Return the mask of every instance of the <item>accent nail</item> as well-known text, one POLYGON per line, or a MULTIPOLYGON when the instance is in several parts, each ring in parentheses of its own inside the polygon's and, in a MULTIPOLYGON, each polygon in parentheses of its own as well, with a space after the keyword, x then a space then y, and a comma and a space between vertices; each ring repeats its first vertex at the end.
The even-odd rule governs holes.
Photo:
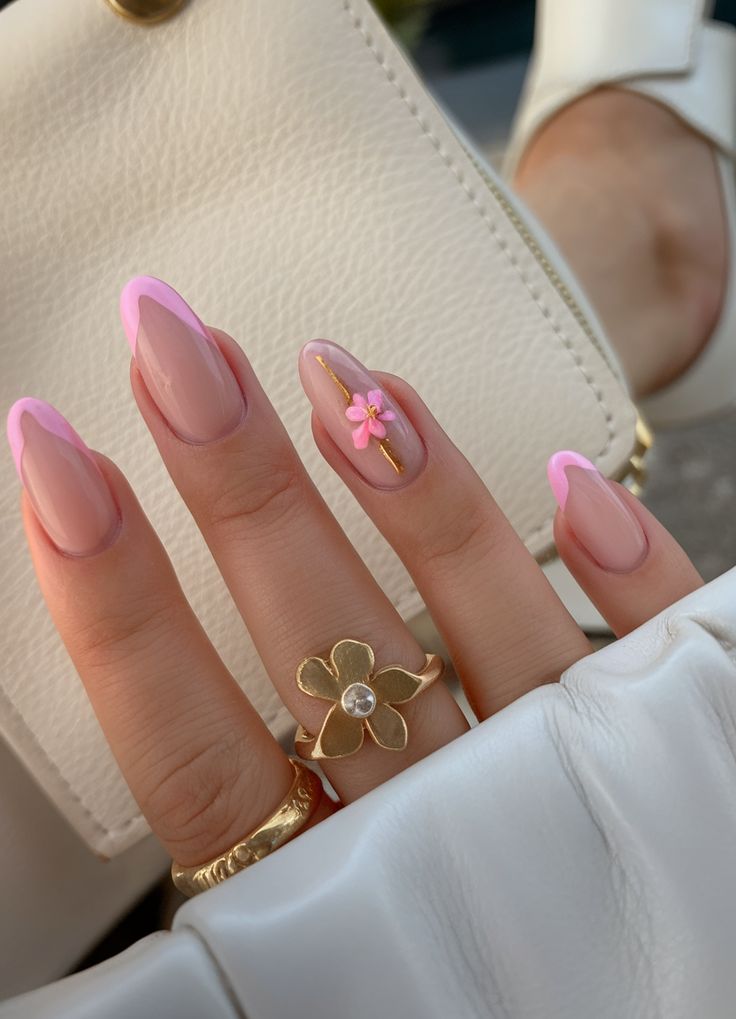
POLYGON ((119 511, 106 481, 85 444, 65 419, 50 405, 43 401, 27 397, 17 401, 11 408, 7 420, 7 435, 19 477, 27 492, 39 519, 50 538, 59 549, 74 556, 87 556, 99 551, 111 543, 117 532, 120 519, 119 511))
POLYGON ((418 435, 394 400, 353 356, 337 344, 326 340, 312 340, 303 347, 299 359, 299 372, 303 387, 319 419, 335 443, 368 483, 379 488, 392 488, 404 485, 415 478, 424 467, 425 449, 418 435))
POLYGON ((206 443, 223 437, 233 430, 242 418, 246 406, 242 391, 227 362, 203 323, 175 290, 161 280, 140 275, 131 280, 123 289, 120 301, 120 314, 133 355, 151 396, 174 432, 189 443, 206 443))
POLYGON ((550 458, 547 469, 550 485, 567 522, 581 545, 602 569, 623 574, 631 572, 641 564, 648 552, 648 543, 642 527, 632 512, 618 494, 614 485, 602 476, 593 464, 583 456, 573 451, 559 451, 550 458))

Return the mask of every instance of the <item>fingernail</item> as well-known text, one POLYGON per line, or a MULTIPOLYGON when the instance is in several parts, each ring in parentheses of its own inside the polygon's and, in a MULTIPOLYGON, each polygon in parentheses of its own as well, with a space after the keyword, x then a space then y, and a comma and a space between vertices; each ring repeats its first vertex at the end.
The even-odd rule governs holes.
POLYGON ((234 429, 243 416, 245 405, 241 389, 224 357, 200 320, 174 289, 154 277, 140 276, 131 280, 122 291, 120 305, 122 322, 138 368, 153 399, 175 433, 190 443, 205 443, 223 437, 234 429))
POLYGON ((418 435, 398 406, 354 357, 337 344, 324 340, 313 340, 304 346, 300 354, 299 371, 302 384, 317 416, 335 443, 368 483, 378 488, 390 488, 402 486, 417 476, 424 465, 425 449, 418 435))
POLYGON ((85 444, 65 419, 48 402, 24 397, 11 406, 7 421, 7 434, 19 477, 29 496, 38 517, 50 538, 59 549, 71 555, 86 556, 102 550, 111 542, 117 531, 120 519, 118 509, 106 481, 85 444))
POLYGON ((591 462, 581 455, 572 451, 559 451, 550 458, 547 469, 550 485, 566 520, 578 541, 600 567, 610 572, 629 573, 641 564, 648 551, 647 539, 639 522, 618 494, 614 486, 605 479, 591 462))

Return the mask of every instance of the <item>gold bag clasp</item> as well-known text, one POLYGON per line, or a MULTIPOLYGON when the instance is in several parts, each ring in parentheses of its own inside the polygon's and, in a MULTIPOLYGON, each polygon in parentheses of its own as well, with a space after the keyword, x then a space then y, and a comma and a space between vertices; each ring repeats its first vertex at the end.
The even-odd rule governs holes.
POLYGON ((109 6, 118 14, 130 20, 143 24, 152 24, 162 21, 177 12, 183 5, 186 0, 106 0, 109 6))

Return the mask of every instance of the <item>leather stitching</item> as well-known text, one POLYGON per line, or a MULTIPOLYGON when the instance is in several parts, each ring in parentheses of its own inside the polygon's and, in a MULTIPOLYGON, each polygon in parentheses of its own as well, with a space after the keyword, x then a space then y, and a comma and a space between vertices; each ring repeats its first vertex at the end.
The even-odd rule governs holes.
POLYGON ((10 710, 10 715, 21 723, 27 737, 40 754, 41 758, 47 762, 51 770, 68 792, 73 802, 77 804, 86 818, 90 821, 95 830, 100 832, 108 838, 115 838, 125 833, 137 822, 143 819, 143 815, 139 812, 129 817, 120 827, 109 829, 101 822, 83 800, 38 739, 34 731, 28 724, 22 714, 2 687, 0 687, 0 696, 10 710))
MULTIPOLYGON (((0 698, 9 708, 9 715, 17 721, 24 731, 24 735, 32 745, 42 760, 46 762, 54 775, 68 793, 70 798, 81 810, 94 829, 109 839, 115 839, 123 835, 138 822, 146 820, 141 811, 131 815, 120 827, 109 828, 105 826, 83 800, 77 791, 60 769, 56 762, 49 754, 24 716, 11 699, 4 688, 0 685, 0 698)), ((274 709, 269 717, 263 717, 266 724, 276 721, 280 713, 279 709, 274 709)))
MULTIPOLYGON (((355 9, 352 0, 342 0, 343 7, 351 15, 353 27, 359 32, 365 44, 385 74, 387 79, 400 96, 408 110, 477 211, 499 248, 507 258, 521 279, 533 300, 583 377, 601 409, 607 430, 607 442, 594 458, 597 462, 611 447, 616 435, 613 425, 613 415, 604 400, 600 389, 584 366, 581 356, 554 317, 552 312, 542 300, 485 207, 479 200, 473 187, 469 185, 462 170, 444 148, 441 141, 433 133, 428 123, 420 113, 418 104, 406 87, 398 82, 396 72, 376 46, 374 40, 361 15, 355 9)), ((521 538, 526 542, 531 540, 547 528, 553 519, 551 515, 521 538)))

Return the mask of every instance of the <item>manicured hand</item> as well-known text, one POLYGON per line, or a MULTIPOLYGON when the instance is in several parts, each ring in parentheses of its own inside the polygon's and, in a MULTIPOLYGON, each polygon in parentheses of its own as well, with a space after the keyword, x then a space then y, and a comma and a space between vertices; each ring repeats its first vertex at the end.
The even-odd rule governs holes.
MULTIPOLYGON (((361 724, 320 690, 299 688, 294 670, 306 656, 322 655, 345 636, 368 643, 375 650, 375 670, 395 663, 414 673, 423 667, 426 655, 356 552, 313 485, 241 348, 224 333, 204 325, 171 287, 145 276, 129 282, 122 296, 122 319, 132 351, 131 382, 137 404, 176 486, 202 532, 280 698, 295 718, 313 735, 322 731, 326 747, 355 743, 351 756, 323 760, 323 769, 344 804, 465 732, 469 723, 441 681, 404 704, 377 704, 361 724)), ((30 549, 44 597, 130 787, 154 831, 180 865, 195 865, 223 852, 262 822, 282 799, 294 778, 288 758, 225 667, 186 600, 165 551, 121 472, 101 454, 90 451, 58 412, 42 401, 20 399, 9 413, 8 434, 24 490, 22 508, 30 549)), ((299 357, 300 378, 313 407, 313 431, 319 450, 404 562, 444 639, 470 703, 481 721, 560 673, 592 649, 474 470, 406 381, 365 368, 335 342, 307 342, 299 357)), ((591 464, 574 454, 558 453, 549 464, 552 485, 561 507, 555 524, 559 553, 618 635, 626 632, 702 583, 677 543, 625 489, 602 478, 591 464)), ((325 796, 311 823, 324 819, 336 806, 325 796)))

